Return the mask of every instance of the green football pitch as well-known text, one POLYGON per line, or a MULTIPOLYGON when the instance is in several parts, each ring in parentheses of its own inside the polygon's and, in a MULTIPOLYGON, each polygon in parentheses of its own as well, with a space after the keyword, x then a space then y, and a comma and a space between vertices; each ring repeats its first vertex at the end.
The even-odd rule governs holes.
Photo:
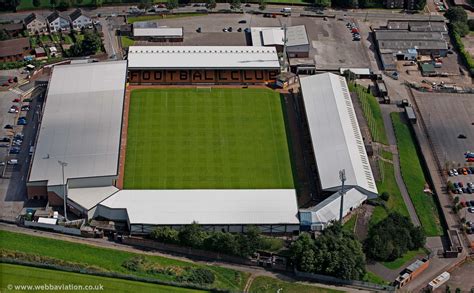
POLYGON ((141 89, 132 91, 129 112, 127 145, 124 180, 124 189, 272 189, 293 188, 293 178, 280 95, 272 90, 251 88, 245 89, 188 88, 184 89, 141 89))

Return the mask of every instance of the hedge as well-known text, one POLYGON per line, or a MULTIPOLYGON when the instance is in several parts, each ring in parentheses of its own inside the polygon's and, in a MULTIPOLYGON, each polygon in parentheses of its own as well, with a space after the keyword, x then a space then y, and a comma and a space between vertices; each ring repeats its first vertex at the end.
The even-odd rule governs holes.
POLYGON ((474 76, 474 60, 468 51, 466 51, 460 35, 454 30, 452 25, 450 23, 449 25, 449 29, 451 33, 452 38, 454 45, 459 52, 462 60, 468 68, 469 72, 470 72, 471 76, 474 76))

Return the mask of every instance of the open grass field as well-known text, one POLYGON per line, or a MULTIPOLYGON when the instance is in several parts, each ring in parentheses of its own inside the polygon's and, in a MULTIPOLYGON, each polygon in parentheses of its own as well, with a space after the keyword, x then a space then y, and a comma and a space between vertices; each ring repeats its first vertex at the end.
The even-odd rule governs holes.
POLYGON ((81 286, 93 286, 89 288, 104 288, 99 292, 168 292, 172 293, 175 292, 179 293, 206 292, 197 290, 140 282, 81 274, 24 266, 0 263, 0 271, 2 275, 0 279, 0 288, 7 288, 8 285, 19 286, 17 291, 25 291, 34 290, 35 287, 22 287, 25 286, 35 286, 48 285, 55 285, 59 286, 63 285, 70 286, 68 285, 81 286))
POLYGON ((343 292, 341 291, 308 285, 298 283, 281 281, 268 277, 263 276, 259 276, 254 279, 250 288, 249 292, 256 293, 264 293, 285 292, 292 293, 290 292, 299 293, 330 293, 343 292))
MULTIPOLYGON (((112 272, 156 279, 163 281, 176 281, 176 277, 165 273, 149 273, 145 271, 132 271, 128 270, 122 266, 123 262, 140 255, 140 254, 92 246, 65 241, 10 232, 0 230, 0 249, 4 249, 36 255, 44 256, 65 261, 97 267, 112 272)), ((208 266, 171 259, 163 257, 146 255, 147 261, 162 267, 166 267, 172 269, 178 269, 186 267, 203 267, 211 270, 214 272, 216 279, 213 286, 217 288, 228 289, 238 291, 242 291, 248 277, 246 273, 216 266, 208 266)))
POLYGON ((381 180, 376 182, 379 193, 388 192, 390 195, 388 202, 386 204, 388 210, 386 210, 380 206, 376 206, 371 217, 370 221, 370 225, 373 225, 379 222, 388 216, 388 212, 397 212, 405 216, 409 217, 409 214, 400 191, 396 182, 394 172, 394 168, 392 164, 384 161, 379 161, 380 170, 383 175, 383 181, 381 180))
POLYGON ((363 112, 368 124, 373 140, 380 143, 388 145, 388 141, 384 126, 384 124, 380 107, 377 98, 372 95, 371 93, 367 93, 367 88, 360 85, 355 86, 355 83, 349 83, 349 91, 356 93, 361 104, 363 112))
POLYGON ((403 122, 400 117, 403 113, 393 112, 391 115, 395 132, 397 139, 397 144, 399 152, 401 172, 409 194, 422 225, 427 236, 435 236, 442 235, 442 229, 440 223, 437 207, 432 196, 428 195, 423 192, 426 181, 418 154, 416 148, 415 143, 408 125, 403 122))
POLYGON ((183 88, 179 89, 147 89, 133 90, 131 95, 124 180, 124 189, 281 189, 294 187, 291 165, 280 95, 272 90, 251 88, 245 89, 211 89, 183 88))

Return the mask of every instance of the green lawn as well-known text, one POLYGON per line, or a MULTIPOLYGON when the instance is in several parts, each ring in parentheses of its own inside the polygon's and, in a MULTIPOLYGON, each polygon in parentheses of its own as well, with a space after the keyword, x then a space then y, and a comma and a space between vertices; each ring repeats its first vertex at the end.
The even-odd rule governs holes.
POLYGON ((126 36, 122 36, 121 35, 120 40, 121 38, 122 48, 127 48, 134 45, 134 40, 126 36))
POLYGON ((357 215, 352 215, 350 219, 346 222, 343 225, 343 229, 349 231, 354 232, 354 230, 356 223, 357 219, 357 215))
POLYGON ((300 293, 330 293, 343 292, 336 290, 307 285, 302 284, 298 283, 281 281, 270 277, 260 276, 254 279, 250 288, 249 292, 256 293, 273 293, 278 292, 285 293, 289 292, 300 293))
POLYGON ((380 155, 383 158, 391 161, 392 159, 393 161, 393 154, 391 152, 383 150, 381 150, 380 155))
POLYGON ((367 93, 367 88, 360 85, 355 86, 355 83, 349 83, 349 90, 357 94, 363 110, 364 116, 366 118, 372 137, 374 141, 382 143, 388 145, 388 141, 384 126, 381 110, 377 98, 372 95, 371 93, 367 93))
POLYGON ((409 251, 406 253, 401 257, 393 261, 389 262, 382 262, 382 264, 386 267, 390 269, 397 269, 402 268, 402 267, 405 263, 407 267, 411 263, 406 263, 418 255, 426 255, 426 252, 424 248, 421 248, 417 250, 409 251))
POLYGON ((127 23, 132 24, 135 22, 140 21, 148 21, 165 19, 178 18, 195 16, 199 16, 208 15, 205 13, 178 13, 174 14, 170 14, 162 16, 163 15, 147 15, 137 16, 127 17, 127 23))
POLYGON ((442 231, 440 223, 438 211, 434 200, 431 195, 426 195, 423 191, 426 181, 413 138, 408 125, 402 122, 400 116, 404 113, 394 112, 391 116, 397 139, 397 143, 399 152, 401 172, 408 191, 422 225, 427 236, 435 236, 442 235, 442 231))
MULTIPOLYGON (((129 271, 121 265, 126 261, 141 254, 133 253, 97 247, 93 246, 58 240, 4 231, 0 230, 0 248, 15 251, 36 255, 44 256, 70 262, 93 266, 112 272, 150 278, 165 281, 176 281, 176 277, 165 273, 148 273, 144 271, 129 271)), ((146 255, 147 261, 160 266, 172 269, 180 269, 184 267, 205 267, 215 272, 216 280, 212 286, 219 288, 242 291, 241 290, 245 285, 248 274, 216 266, 209 266, 199 265, 158 256, 154 256, 146 255)))
POLYGON ((377 284, 383 285, 387 285, 390 283, 386 281, 381 277, 372 272, 368 271, 367 271, 365 276, 364 277, 363 281, 372 283, 377 284))
MULTIPOLYGON (((383 181, 381 180, 376 182, 379 193, 388 192, 390 195, 389 199, 386 205, 388 209, 388 212, 397 212, 405 216, 409 216, 409 214, 395 179, 394 168, 392 164, 384 161, 379 161, 379 168, 383 176, 383 181)), ((385 218, 388 214, 384 208, 380 206, 376 206, 371 217, 370 221, 370 225, 376 224, 385 218)))
POLYGON ((254 88, 242 89, 201 89, 190 88, 186 89, 148 89, 131 91, 124 183, 124 188, 129 189, 270 189, 294 188, 289 152, 280 95, 275 91, 254 88))
MULTIPOLYGON (((22 0, 18 1, 20 2, 19 6, 17 6, 17 10, 24 10, 37 9, 52 8, 52 5, 50 4, 50 0, 40 0, 40 5, 36 8, 33 4, 33 0, 22 0)), ((92 5, 93 1, 94 0, 83 0, 79 2, 75 1, 73 6, 79 6, 92 5)), ((61 1, 56 2, 59 4, 60 2, 61 1)))
MULTIPOLYGON (((0 263, 0 270, 2 273, 0 280, 0 288, 5 288, 9 285, 17 286, 18 285, 24 286, 33 285, 44 285, 44 284, 61 286, 61 285, 90 286, 98 289, 103 285, 101 292, 190 292, 207 292, 196 290, 162 285, 111 278, 101 277, 89 275, 51 270, 10 264, 0 263)), ((19 289, 14 291, 33 290, 29 288, 19 289)))

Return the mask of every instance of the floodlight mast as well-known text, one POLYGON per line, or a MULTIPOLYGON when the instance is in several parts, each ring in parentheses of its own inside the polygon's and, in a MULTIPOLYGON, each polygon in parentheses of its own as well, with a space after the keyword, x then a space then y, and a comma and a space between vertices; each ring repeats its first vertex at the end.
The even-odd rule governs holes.
POLYGON ((282 42, 283 40, 283 61, 281 70, 282 72, 286 72, 288 71, 287 52, 287 40, 288 42, 287 33, 287 28, 286 24, 283 24, 283 28, 284 36, 282 42))
POLYGON ((345 169, 343 169, 339 171, 339 177, 341 181, 341 189, 340 191, 341 195, 340 212, 340 217, 339 219, 342 226, 343 216, 343 204, 345 191, 344 188, 344 184, 346 180, 345 169))
POLYGON ((63 195, 64 213, 64 217, 67 222, 67 198, 66 194, 67 190, 65 183, 64 167, 65 167, 69 164, 66 162, 58 160, 58 162, 61 166, 62 172, 62 177, 63 191, 63 195))

